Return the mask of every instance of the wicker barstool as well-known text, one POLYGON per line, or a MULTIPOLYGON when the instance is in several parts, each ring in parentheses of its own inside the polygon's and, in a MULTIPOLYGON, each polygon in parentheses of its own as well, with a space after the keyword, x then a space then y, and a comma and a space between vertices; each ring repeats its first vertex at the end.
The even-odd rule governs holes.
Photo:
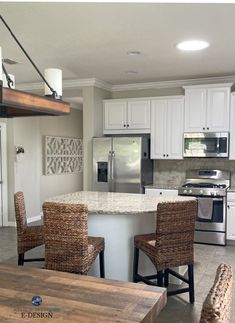
POLYGON ((104 259, 104 246, 105 248, 104 238, 100 237, 88 237, 88 210, 86 205, 80 204, 66 204, 50 202, 45 202, 43 205, 44 218, 45 254, 45 268, 53 270, 69 272, 73 273, 86 274, 99 253, 100 271, 100 277, 105 278, 104 259))
POLYGON ((16 217, 17 235, 18 262, 18 265, 24 265, 24 262, 37 261, 44 261, 44 258, 32 258, 24 259, 24 253, 36 247, 44 244, 43 231, 43 225, 33 226, 28 226, 27 221, 25 205, 23 192, 18 192, 14 194, 15 213, 16 217))
POLYGON ((165 203, 159 203, 157 208, 156 233, 134 236, 134 252, 133 275, 133 281, 136 282, 142 281, 148 284, 168 287, 169 279, 169 274, 173 275, 184 282, 189 284, 189 287, 167 292, 168 296, 182 293, 189 292, 189 299, 192 304, 194 301, 194 276, 193 272, 194 252, 194 233, 197 208, 197 201, 188 201, 165 203), (154 265, 157 271, 157 274, 149 276, 143 276, 138 273, 139 250, 146 254, 154 265), (188 279, 177 273, 170 268, 181 266, 188 265, 188 279), (157 279, 157 283, 152 282, 152 279, 157 279))
POLYGON ((229 322, 230 316, 230 311, 232 296, 232 282, 233 278, 232 267, 226 264, 220 264, 217 270, 216 275, 213 286, 210 290, 203 304, 200 321, 200 323, 225 323, 229 322))

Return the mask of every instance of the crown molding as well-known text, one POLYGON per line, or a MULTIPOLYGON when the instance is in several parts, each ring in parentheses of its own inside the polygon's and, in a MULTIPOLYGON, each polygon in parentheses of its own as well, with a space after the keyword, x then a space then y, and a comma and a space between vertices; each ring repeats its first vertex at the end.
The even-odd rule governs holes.
MULTIPOLYGON (((99 79, 93 78, 84 79, 66 80, 63 81, 63 89, 82 89, 83 87, 92 86, 100 88, 109 91, 114 91, 112 92, 121 91, 140 90, 151 89, 172 88, 188 86, 193 85, 210 84, 221 83, 235 83, 235 75, 228 76, 211 77, 203 78, 199 78, 179 80, 154 82, 138 83, 126 84, 112 85, 99 79)), ((19 90, 26 91, 38 92, 43 90, 43 82, 39 82, 35 83, 23 83, 18 85, 19 90)))
POLYGON ((225 83, 229 82, 234 83, 235 81, 235 75, 230 76, 212 77, 203 78, 187 79, 183 80, 165 81, 158 82, 136 83, 132 84, 114 85, 112 87, 112 91, 122 91, 135 90, 154 89, 169 88, 182 87, 186 86, 195 85, 221 83, 225 83))
MULTIPOLYGON (((83 79, 67 80, 63 80, 63 89, 80 89, 84 87, 91 86, 101 88, 108 91, 112 91, 112 87, 110 84, 98 79, 94 78, 90 78, 88 79, 83 79)), ((18 85, 18 89, 24 91, 43 91, 44 86, 44 82, 37 82, 33 83, 22 83, 18 85)))

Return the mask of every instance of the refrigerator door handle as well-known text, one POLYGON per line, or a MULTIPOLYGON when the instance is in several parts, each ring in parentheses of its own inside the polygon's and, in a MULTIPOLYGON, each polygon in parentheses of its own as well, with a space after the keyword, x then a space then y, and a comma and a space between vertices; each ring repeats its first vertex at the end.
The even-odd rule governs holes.
POLYGON ((112 179, 112 151, 109 151, 108 156, 108 181, 110 182, 112 179))
POLYGON ((109 192, 113 192, 114 190, 114 157, 115 155, 113 151, 109 151, 108 157, 109 173, 109 192))
POLYGON ((116 152, 112 151, 111 156, 111 174, 112 182, 114 179, 114 163, 115 153, 116 152))

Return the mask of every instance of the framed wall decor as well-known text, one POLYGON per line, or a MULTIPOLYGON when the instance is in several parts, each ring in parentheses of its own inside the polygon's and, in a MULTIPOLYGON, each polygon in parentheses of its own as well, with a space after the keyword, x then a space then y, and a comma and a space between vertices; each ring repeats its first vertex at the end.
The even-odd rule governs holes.
POLYGON ((45 136, 45 164, 44 171, 45 175, 71 174, 82 172, 83 166, 83 148, 82 139, 65 137, 45 136))

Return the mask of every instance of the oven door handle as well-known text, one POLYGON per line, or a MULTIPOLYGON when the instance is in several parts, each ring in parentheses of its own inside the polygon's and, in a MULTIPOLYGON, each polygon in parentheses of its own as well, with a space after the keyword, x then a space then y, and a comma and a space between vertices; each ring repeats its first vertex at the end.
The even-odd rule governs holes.
POLYGON ((223 201, 223 197, 216 197, 218 198, 214 197, 216 198, 212 197, 213 201, 223 201))

